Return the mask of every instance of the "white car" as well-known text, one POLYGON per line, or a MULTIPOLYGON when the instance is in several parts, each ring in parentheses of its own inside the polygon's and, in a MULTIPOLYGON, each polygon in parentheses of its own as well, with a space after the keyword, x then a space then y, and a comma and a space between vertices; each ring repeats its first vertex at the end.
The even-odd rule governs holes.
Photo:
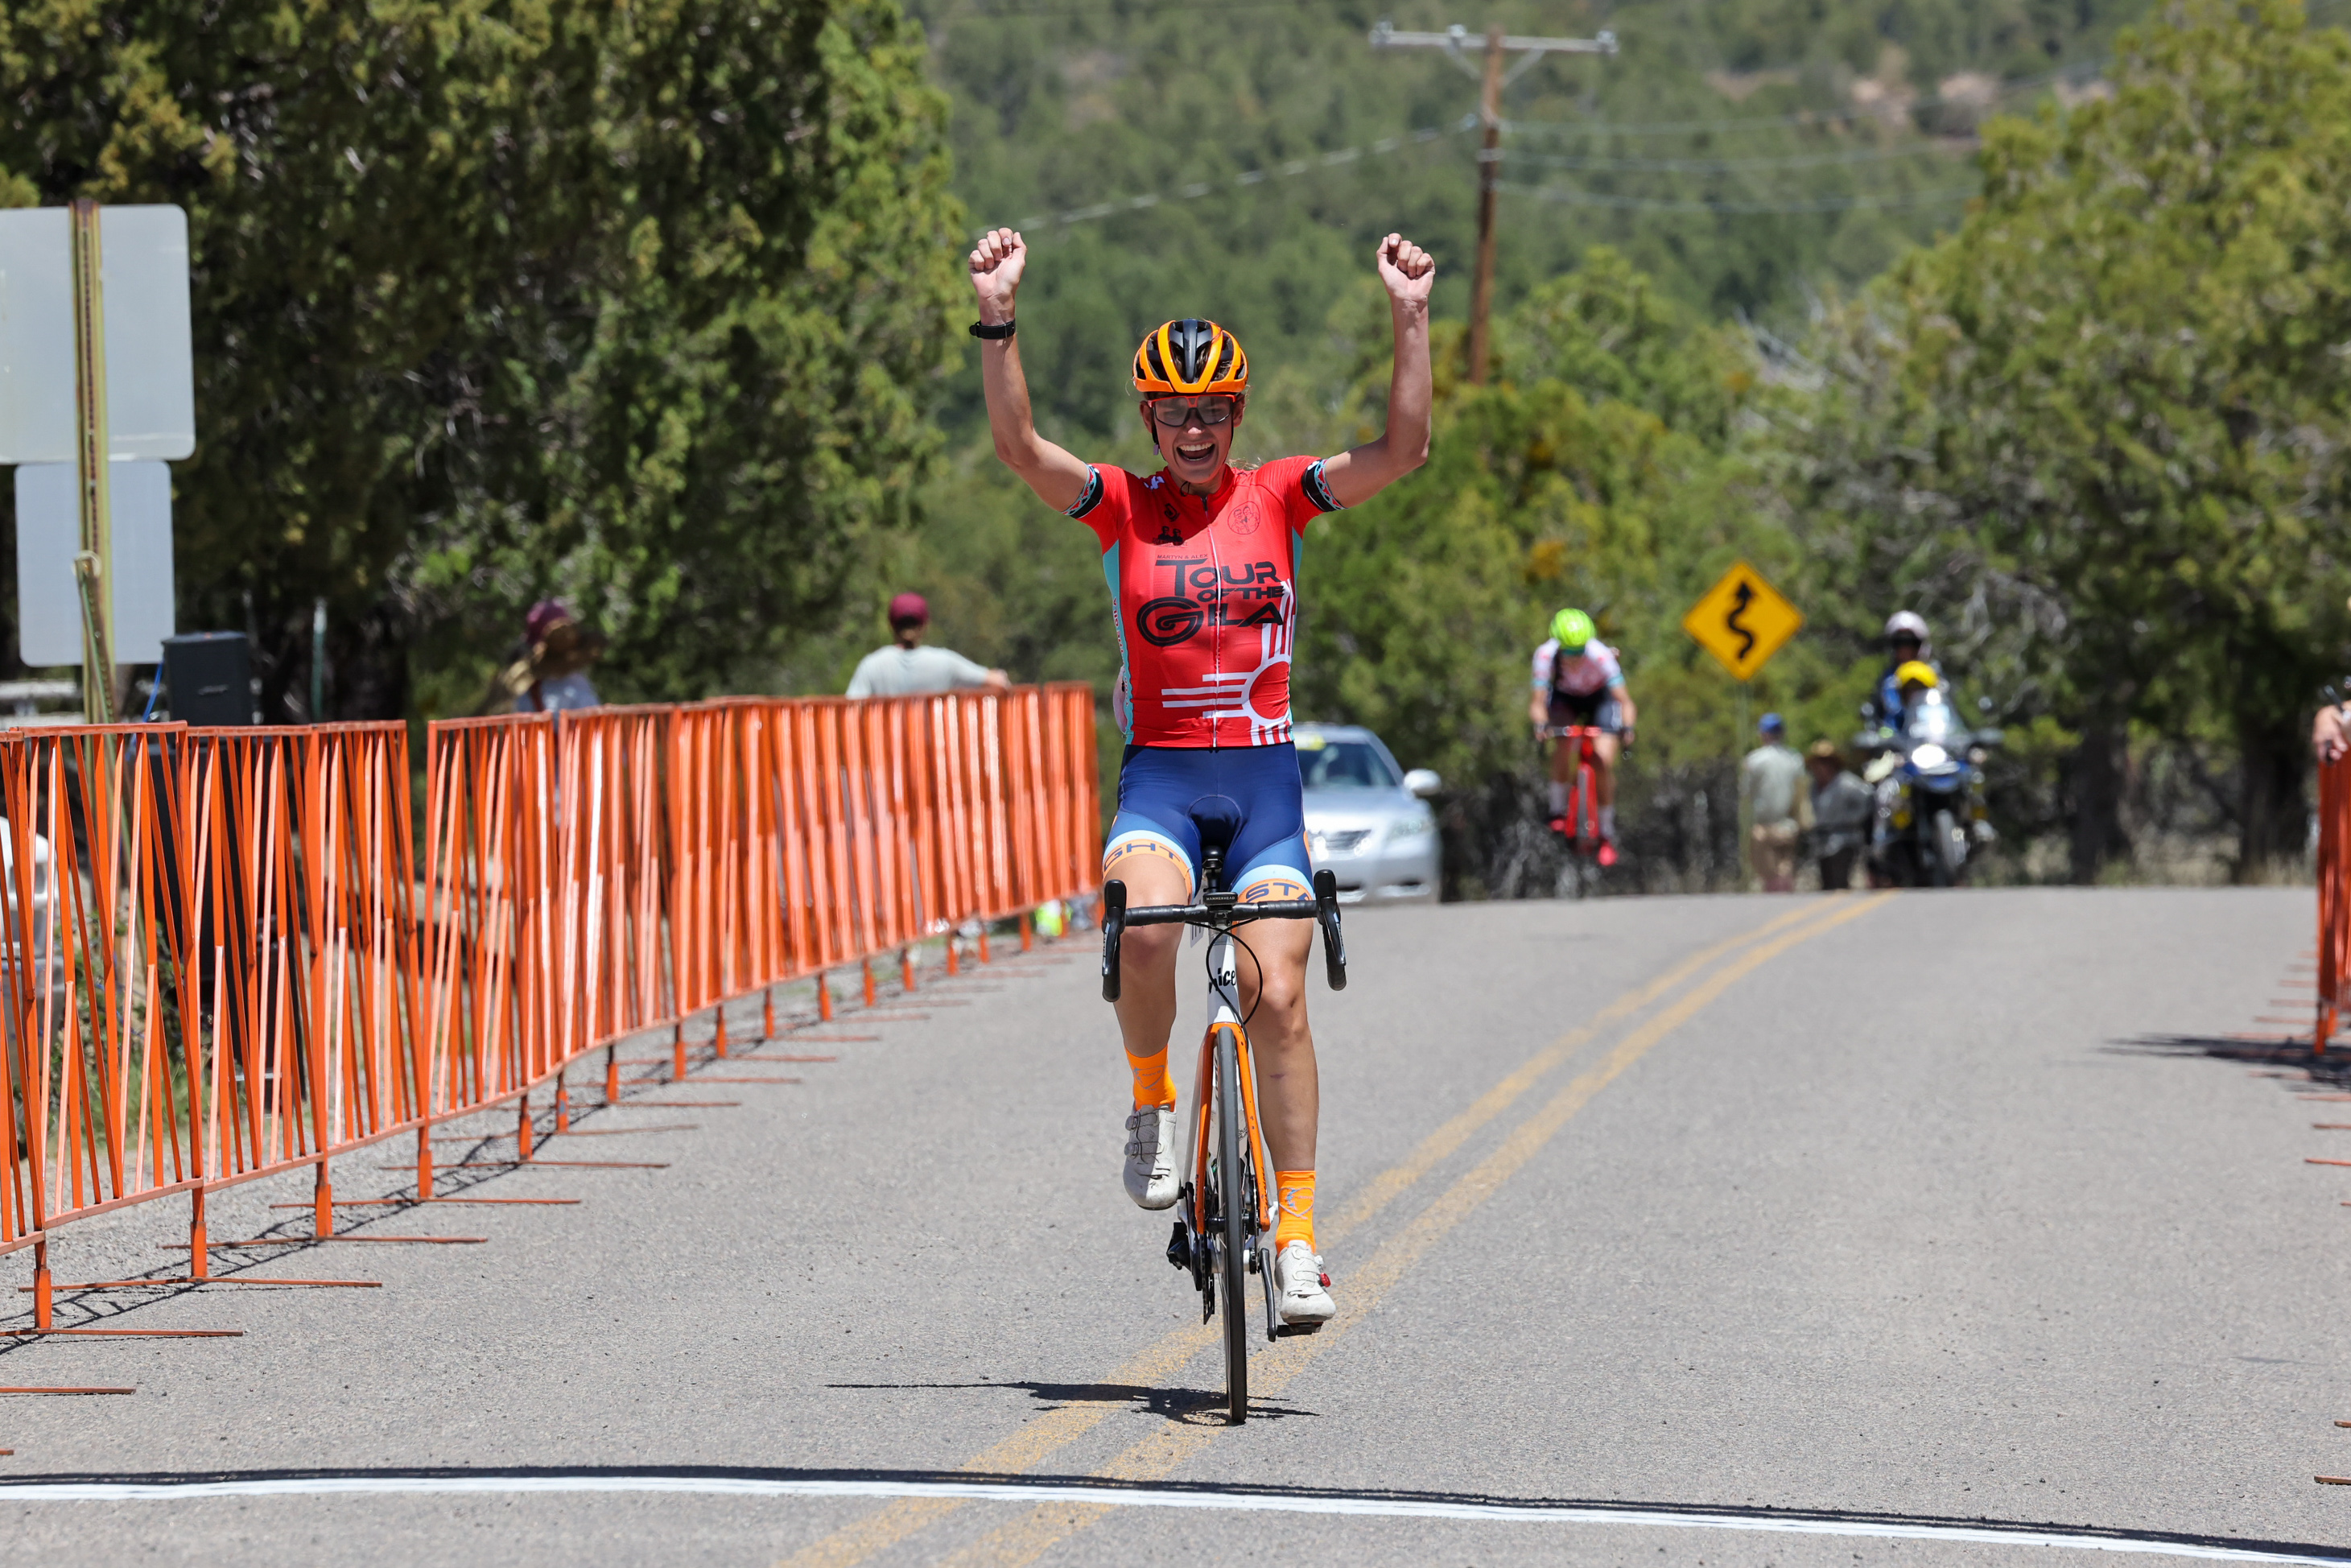
POLYGON ((1314 869, 1333 872, 1343 904, 1436 902, 1439 895, 1441 860, 1436 821, 1427 800, 1442 789, 1439 776, 1426 769, 1403 771, 1377 736, 1360 727, 1299 723, 1292 733, 1301 768, 1307 834, 1314 869))

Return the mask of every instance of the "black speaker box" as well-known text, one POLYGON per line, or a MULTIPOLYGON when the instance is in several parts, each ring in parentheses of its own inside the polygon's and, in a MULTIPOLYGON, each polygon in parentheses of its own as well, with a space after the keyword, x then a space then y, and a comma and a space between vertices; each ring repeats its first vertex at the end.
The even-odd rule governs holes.
POLYGON ((204 727, 249 726, 255 722, 255 701, 252 692, 248 639, 243 632, 217 632, 172 636, 162 640, 163 667, 171 716, 188 725, 204 727))

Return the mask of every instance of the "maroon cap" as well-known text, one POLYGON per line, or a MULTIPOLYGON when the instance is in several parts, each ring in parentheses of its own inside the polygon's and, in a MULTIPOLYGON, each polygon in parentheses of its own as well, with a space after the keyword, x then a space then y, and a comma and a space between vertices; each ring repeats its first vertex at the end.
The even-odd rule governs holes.
POLYGON ((928 619, 927 602, 922 595, 910 591, 897 594, 891 601, 888 608, 887 618, 893 626, 908 623, 926 622, 928 619))
POLYGON ((570 611, 559 601, 550 599, 540 601, 532 606, 526 615, 525 632, 527 640, 534 644, 542 643, 556 626, 574 620, 570 611))

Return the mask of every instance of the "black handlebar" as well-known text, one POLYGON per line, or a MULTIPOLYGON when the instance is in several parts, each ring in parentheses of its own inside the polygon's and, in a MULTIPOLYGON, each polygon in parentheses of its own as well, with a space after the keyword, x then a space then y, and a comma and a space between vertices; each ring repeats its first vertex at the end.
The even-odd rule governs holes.
POLYGON ((1323 936, 1327 981, 1333 991, 1346 988, 1346 964, 1334 873, 1325 870, 1314 873, 1315 898, 1242 904, 1225 894, 1210 894, 1215 904, 1128 907, 1124 882, 1114 878, 1103 883, 1101 922, 1103 936, 1101 978, 1103 999, 1114 1002, 1120 998, 1122 936, 1130 925, 1196 925, 1227 929, 1260 919, 1315 919, 1323 936))
POLYGON ((1327 869, 1314 873, 1315 903, 1323 940, 1326 966, 1326 979, 1332 991, 1344 990, 1347 982, 1345 952, 1342 933, 1335 874, 1327 869))
POLYGON ((1259 918, 1319 918, 1321 906, 1313 900, 1289 900, 1214 906, 1206 904, 1132 907, 1124 910, 1123 925, 1128 926, 1196 923, 1212 926, 1228 915, 1231 924, 1239 925, 1259 918))

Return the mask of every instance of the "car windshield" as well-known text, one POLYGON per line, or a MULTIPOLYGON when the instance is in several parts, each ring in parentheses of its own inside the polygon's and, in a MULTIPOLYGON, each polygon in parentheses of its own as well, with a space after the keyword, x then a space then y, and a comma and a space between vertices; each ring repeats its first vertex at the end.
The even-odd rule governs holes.
POLYGON ((1365 741, 1300 737, 1297 746, 1302 785, 1307 789, 1377 789, 1396 788, 1401 782, 1391 765, 1374 746, 1365 741))

